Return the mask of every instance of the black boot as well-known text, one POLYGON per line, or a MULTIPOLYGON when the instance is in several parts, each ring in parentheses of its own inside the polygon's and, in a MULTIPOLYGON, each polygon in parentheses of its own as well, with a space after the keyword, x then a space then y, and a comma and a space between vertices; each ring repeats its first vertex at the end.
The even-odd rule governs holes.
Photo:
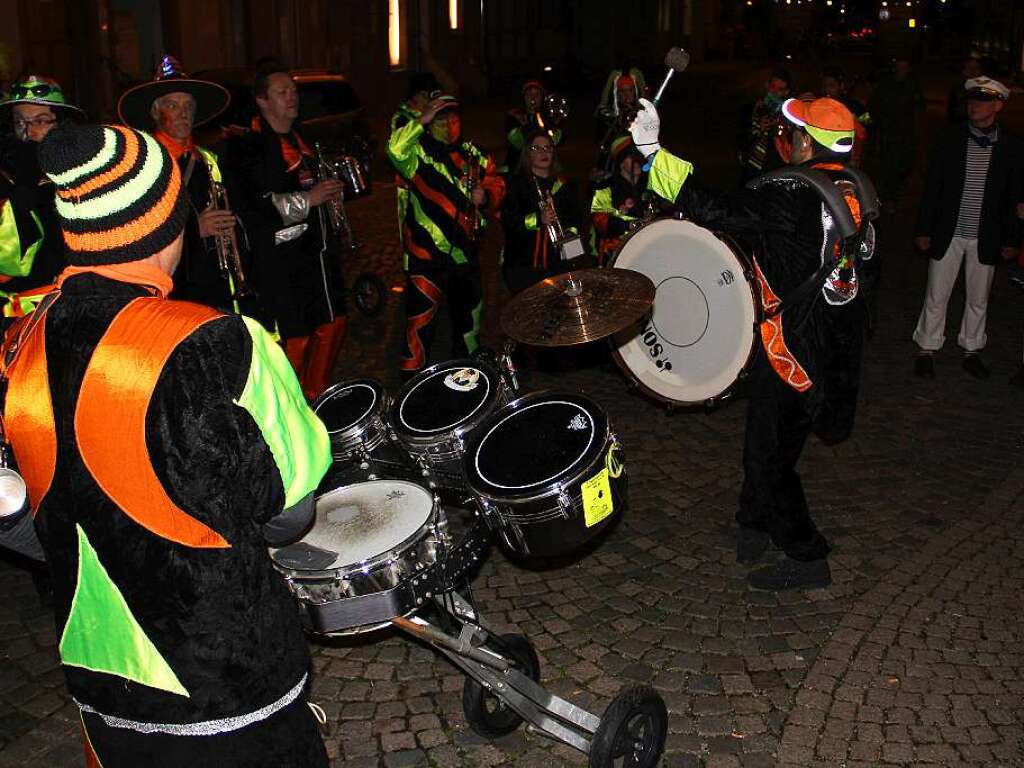
POLYGON ((914 374, 920 378, 933 379, 935 376, 933 354, 922 353, 915 356, 914 369, 914 374))
POLYGON ((823 558, 811 561, 798 561, 787 557, 774 565, 753 571, 748 576, 748 582, 752 588, 767 591, 781 591, 802 588, 806 589, 826 587, 831 584, 831 573, 827 560, 823 558))
POLYGON ((738 564, 753 564, 759 561, 769 545, 770 537, 766 532, 753 528, 742 526, 738 530, 736 553, 738 564))

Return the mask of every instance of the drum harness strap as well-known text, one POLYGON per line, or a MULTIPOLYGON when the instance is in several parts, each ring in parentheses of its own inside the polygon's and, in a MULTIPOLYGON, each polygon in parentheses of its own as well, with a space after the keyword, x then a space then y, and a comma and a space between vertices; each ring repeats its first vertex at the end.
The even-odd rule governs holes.
MULTIPOLYGON (((782 298, 778 305, 765 312, 765 318, 769 319, 779 314, 786 308, 807 299, 823 288, 828 277, 839 264, 853 242, 859 247, 859 229, 849 208, 828 176, 821 171, 810 167, 795 167, 780 169, 761 176, 748 183, 748 188, 755 189, 770 183, 793 182, 802 183, 818 193, 835 222, 834 226, 826 228, 823 254, 831 254, 831 258, 825 257, 821 266, 808 278, 782 298)), ((843 168, 843 175, 852 180, 857 188, 858 198, 866 198, 865 218, 877 216, 877 197, 863 174, 852 174, 843 168)), ((764 242, 762 233, 762 247, 764 242)))

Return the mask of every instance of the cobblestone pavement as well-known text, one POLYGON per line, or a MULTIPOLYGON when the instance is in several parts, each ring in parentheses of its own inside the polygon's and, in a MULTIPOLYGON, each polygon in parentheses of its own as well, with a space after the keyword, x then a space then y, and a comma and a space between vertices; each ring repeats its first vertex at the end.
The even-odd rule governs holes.
MULTIPOLYGON (((1024 512, 1024 456, 1024 393, 1005 382, 1019 361, 1022 300, 997 276, 987 355, 994 377, 981 383, 965 375, 953 348, 937 358, 937 379, 925 383, 910 377, 910 333, 919 307, 925 265, 902 250, 904 216, 880 226, 880 239, 890 236, 877 332, 868 349, 858 425, 852 440, 833 448, 811 440, 801 466, 812 510, 833 547, 831 588, 780 594, 750 591, 733 551, 743 423, 742 402, 712 413, 671 414, 631 393, 611 365, 597 363, 556 376, 531 375, 528 385, 585 390, 605 407, 628 452, 631 509, 614 531, 585 558, 525 569, 494 550, 471 584, 481 614, 500 630, 526 633, 540 656, 544 686, 599 715, 622 687, 639 683, 655 686, 668 704, 670 719, 664 766, 757 766, 1024 765, 1024 627, 1018 617, 1024 570, 1021 523, 1024 512)), ((467 728, 461 706, 462 674, 431 650, 389 630, 354 638, 314 641, 313 697, 327 713, 324 737, 335 767, 585 765, 586 756, 522 730, 487 743, 467 728)), ((0 766, 81 766, 76 713, 62 685, 51 614, 37 606, 31 582, 21 570, 0 563, 0 634, 5 661, 0 667, 0 766)), ((352 204, 353 223, 367 245, 347 269, 351 274, 373 266, 392 288, 401 288, 390 185, 379 183, 372 198, 352 204)), ((389 307, 378 319, 355 318, 341 371, 392 379, 401 293, 391 292, 389 307)))

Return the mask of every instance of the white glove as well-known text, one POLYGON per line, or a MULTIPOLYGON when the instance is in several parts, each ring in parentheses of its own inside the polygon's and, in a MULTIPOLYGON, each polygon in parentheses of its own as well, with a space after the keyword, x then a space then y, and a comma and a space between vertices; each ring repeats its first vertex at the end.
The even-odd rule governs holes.
POLYGON ((642 97, 639 101, 641 108, 629 128, 634 143, 643 156, 648 158, 660 149, 659 139, 660 120, 656 107, 651 101, 642 97))

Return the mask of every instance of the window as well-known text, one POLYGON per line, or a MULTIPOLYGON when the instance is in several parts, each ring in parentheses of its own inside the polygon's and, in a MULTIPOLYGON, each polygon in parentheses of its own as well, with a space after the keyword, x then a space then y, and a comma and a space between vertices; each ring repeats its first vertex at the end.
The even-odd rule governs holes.
POLYGON ((406 36, 406 0, 388 0, 388 40, 389 62, 392 69, 402 69, 406 64, 406 36))
POLYGON ((461 29, 461 5, 460 0, 448 0, 448 13, 449 27, 452 31, 461 29))

